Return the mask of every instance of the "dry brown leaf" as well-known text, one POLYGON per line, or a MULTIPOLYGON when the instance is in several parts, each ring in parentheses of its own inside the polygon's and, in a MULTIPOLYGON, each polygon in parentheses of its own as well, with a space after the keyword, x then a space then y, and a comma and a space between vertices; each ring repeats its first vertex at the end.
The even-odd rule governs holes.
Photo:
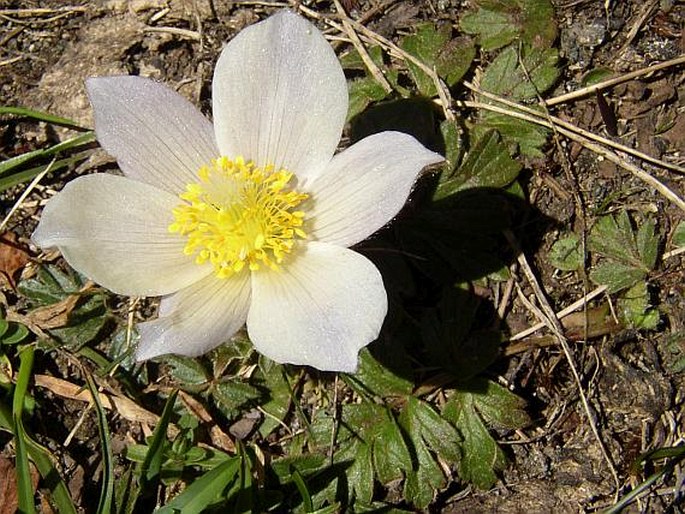
POLYGON ((57 303, 38 308, 28 313, 27 317, 30 323, 43 330, 59 328, 67 326, 69 322, 69 318, 74 309, 82 297, 82 294, 92 288, 94 284, 89 281, 79 292, 78 294, 74 294, 57 303))
POLYGON ((180 390, 179 397, 189 411, 192 413, 202 422, 210 425, 210 437, 214 446, 230 453, 236 453, 235 444, 229 435, 224 432, 219 426, 215 424, 213 419, 210 414, 201 403, 196 400, 190 395, 180 390))
MULTIPOLYGON (((159 416, 141 407, 131 400, 125 397, 100 392, 99 397, 103 407, 109 410, 113 410, 117 412, 124 418, 130 421, 144 423, 155 426, 159 420, 159 416)), ((62 397, 87 402, 91 402, 92 398, 90 392, 82 387, 62 379, 50 376, 38 374, 34 376, 36 385, 47 388, 55 394, 62 397)), ((178 430, 170 424, 170 432, 173 436, 178 430)))
MULTIPOLYGON (((16 480, 16 473, 14 463, 10 460, 0 455, 0 514, 15 514, 18 509, 18 494, 16 480)), ((35 492, 39 479, 39 475, 35 467, 31 463, 30 470, 32 488, 35 492)))
POLYGON ((12 232, 6 232, 0 239, 0 272, 11 287, 16 290, 16 279, 18 274, 21 270, 30 260, 29 253, 16 242, 17 236, 12 232))
POLYGON ((69 320, 69 316, 76 306, 81 296, 75 294, 69 296, 63 300, 57 303, 38 308, 28 313, 27 318, 35 325, 44 330, 49 329, 53 329, 63 327, 67 325, 69 320))

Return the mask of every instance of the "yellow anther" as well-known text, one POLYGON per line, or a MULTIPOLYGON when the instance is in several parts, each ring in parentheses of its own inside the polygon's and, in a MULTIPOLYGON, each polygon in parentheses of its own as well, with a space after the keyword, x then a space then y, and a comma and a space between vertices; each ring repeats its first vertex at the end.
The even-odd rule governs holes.
POLYGON ((226 278, 243 270, 246 264, 251 271, 260 270, 262 265, 270 269, 278 270, 286 255, 292 251, 297 238, 306 238, 306 233, 302 229, 305 213, 295 210, 309 195, 288 189, 288 185, 293 175, 285 170, 274 171, 273 166, 259 168, 239 157, 233 160, 223 156, 198 170, 199 182, 188 184, 185 192, 179 195, 183 202, 173 210, 174 222, 169 225, 169 231, 187 237, 184 254, 195 257, 196 264, 212 263, 219 278, 226 278))

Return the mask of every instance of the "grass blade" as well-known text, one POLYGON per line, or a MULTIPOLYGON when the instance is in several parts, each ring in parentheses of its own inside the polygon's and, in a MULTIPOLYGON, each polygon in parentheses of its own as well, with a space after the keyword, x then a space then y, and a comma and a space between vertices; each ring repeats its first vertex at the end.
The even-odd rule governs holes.
POLYGON ((31 375, 35 348, 27 345, 21 352, 20 361, 20 366, 14 391, 12 412, 16 454, 16 463, 18 498, 19 511, 23 514, 35 513, 34 493, 31 479, 26 439, 22 421, 24 401, 31 375))
POLYGON ((142 464, 141 469, 141 489, 146 489, 152 484, 158 481, 162 463, 164 458, 164 454, 167 430, 173 410, 178 391, 176 389, 168 398, 159 422, 153 434, 145 459, 142 464))
POLYGON ((0 115, 6 114, 19 115, 17 116, 27 117, 38 121, 42 121, 79 130, 89 130, 86 128, 76 123, 75 121, 65 118, 38 111, 33 110, 21 107, 7 106, 0 106, 0 115))
POLYGON ((98 428, 101 440, 103 465, 103 473, 101 493, 96 513, 101 514, 110 514, 112 511, 112 505, 114 486, 114 478, 113 459, 109 429, 105 412, 100 399, 99 393, 91 375, 86 372, 86 379, 88 387, 95 404, 98 421, 98 428))
POLYGON ((157 514, 174 514, 178 512, 185 514, 199 514, 203 512, 210 506, 219 501, 224 491, 228 485, 236 479, 240 466, 240 458, 234 457, 195 480, 181 493, 165 506, 157 511, 157 514))
POLYGON ((82 147, 95 141, 95 132, 87 132, 74 137, 44 149, 40 149, 24 153, 8 159, 0 163, 0 176, 3 176, 30 161, 34 159, 52 156, 62 151, 71 150, 82 147))

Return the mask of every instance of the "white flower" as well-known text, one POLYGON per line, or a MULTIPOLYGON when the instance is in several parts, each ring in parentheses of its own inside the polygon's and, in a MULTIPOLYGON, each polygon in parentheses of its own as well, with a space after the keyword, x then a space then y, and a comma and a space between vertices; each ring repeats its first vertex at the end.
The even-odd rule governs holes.
POLYGON ((239 33, 221 53, 213 79, 213 126, 198 110, 174 91, 147 79, 128 76, 89 79, 87 83, 100 144, 117 159, 125 177, 99 173, 74 180, 48 203, 32 239, 41 247, 58 247, 69 264, 106 288, 123 295, 162 295, 158 319, 139 324, 140 341, 136 356, 140 361, 164 354, 200 355, 229 340, 245 323, 255 349, 277 362, 309 365, 324 370, 355 371, 358 351, 377 337, 387 312, 387 298, 380 273, 369 260, 348 248, 380 229, 401 209, 422 167, 443 160, 408 135, 388 131, 368 137, 334 156, 346 118, 348 96, 344 74, 331 47, 313 25, 289 11, 283 11, 239 33))

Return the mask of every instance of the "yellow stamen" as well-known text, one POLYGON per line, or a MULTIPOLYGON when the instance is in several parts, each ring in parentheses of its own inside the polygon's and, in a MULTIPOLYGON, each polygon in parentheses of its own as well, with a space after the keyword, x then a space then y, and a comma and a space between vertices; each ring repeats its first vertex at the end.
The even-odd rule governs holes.
POLYGON ((287 188, 293 174, 285 170, 274 171, 273 166, 259 168, 239 157, 234 160, 224 157, 220 157, 198 171, 200 182, 188 184, 185 192, 179 196, 184 202, 173 210, 174 222, 169 225, 169 231, 188 237, 183 253, 194 257, 197 264, 209 262, 214 266, 218 278, 225 278, 241 271, 247 265, 249 270, 256 271, 262 266, 277 270, 287 254, 291 252, 298 238, 306 238, 306 233, 302 229, 305 212, 293 210, 309 196, 287 188))

